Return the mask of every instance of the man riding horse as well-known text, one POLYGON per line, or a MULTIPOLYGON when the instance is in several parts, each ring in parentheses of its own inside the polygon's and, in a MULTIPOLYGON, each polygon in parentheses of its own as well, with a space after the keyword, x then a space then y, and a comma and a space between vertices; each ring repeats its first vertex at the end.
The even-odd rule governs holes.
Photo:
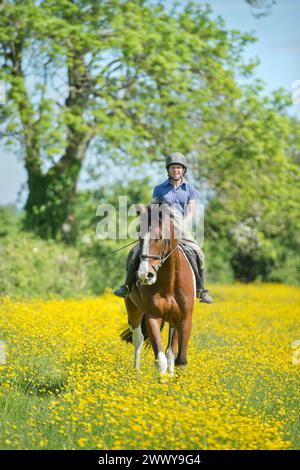
MULTIPOLYGON (((166 162, 166 167, 168 175, 168 179, 163 183, 155 187, 153 193, 154 204, 157 201, 164 202, 170 205, 174 208, 174 221, 181 234, 179 242, 190 262, 194 271, 196 280, 196 295, 200 302, 212 304, 213 300, 204 285, 204 253, 192 235, 188 227, 190 221, 195 217, 196 211, 196 200, 198 196, 198 191, 183 177, 186 173, 188 166, 185 156, 179 152, 175 152, 168 156, 166 162), (187 213, 187 207, 189 207, 189 212, 187 213)), ((139 266, 139 251, 138 246, 132 250, 130 263, 128 263, 126 280, 124 285, 114 291, 114 294, 120 297, 127 298, 136 279, 136 272, 139 266)))

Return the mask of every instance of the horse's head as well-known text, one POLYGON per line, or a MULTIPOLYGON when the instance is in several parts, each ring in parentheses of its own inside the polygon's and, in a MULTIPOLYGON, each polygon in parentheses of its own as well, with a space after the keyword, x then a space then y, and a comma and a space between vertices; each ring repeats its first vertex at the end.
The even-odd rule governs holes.
POLYGON ((171 208, 168 204, 158 201, 156 201, 143 208, 139 204, 136 208, 140 214, 140 262, 138 272, 138 278, 142 285, 152 285, 156 282, 158 271, 171 252, 171 241, 173 233, 172 216, 172 212, 171 208))

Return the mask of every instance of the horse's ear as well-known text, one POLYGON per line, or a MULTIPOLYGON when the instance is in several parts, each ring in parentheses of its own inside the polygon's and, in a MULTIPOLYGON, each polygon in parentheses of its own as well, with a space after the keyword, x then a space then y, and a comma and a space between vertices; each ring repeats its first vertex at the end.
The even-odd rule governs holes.
POLYGON ((134 204, 135 208, 135 209, 138 214, 138 215, 142 215, 147 210, 145 205, 144 205, 140 203, 136 203, 134 204))

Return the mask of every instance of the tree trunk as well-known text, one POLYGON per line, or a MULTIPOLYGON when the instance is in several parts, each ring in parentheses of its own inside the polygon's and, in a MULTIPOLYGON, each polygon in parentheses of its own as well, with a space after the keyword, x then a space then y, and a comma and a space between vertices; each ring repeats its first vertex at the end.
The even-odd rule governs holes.
POLYGON ((76 226, 74 212, 74 205, 76 197, 76 185, 81 166, 81 162, 75 162, 67 171, 58 173, 52 169, 45 175, 38 175, 32 174, 28 179, 28 184, 29 194, 26 202, 25 209, 26 214, 24 224, 26 228, 32 230, 40 236, 44 238, 61 238, 69 242, 73 242, 76 237, 76 226))
POLYGON ((29 193, 25 208, 26 213, 24 223, 25 228, 32 230, 40 236, 44 238, 60 238, 67 242, 72 243, 75 241, 77 233, 77 225, 74 211, 76 199, 76 195, 77 183, 84 156, 92 136, 85 133, 85 135, 77 135, 69 145, 60 161, 45 174, 28 170, 28 187, 29 193))
MULTIPOLYGON (((93 129, 86 124, 83 116, 88 96, 88 82, 85 78, 85 72, 83 55, 74 51, 74 58, 68 62, 69 94, 66 100, 66 108, 73 111, 73 115, 77 118, 75 123, 69 123, 67 132, 69 139, 65 152, 57 164, 52 167, 45 175, 42 171, 40 154, 38 150, 39 146, 35 141, 34 126, 30 126, 32 130, 29 134, 31 141, 25 144, 26 151, 25 164, 28 175, 28 187, 29 193, 25 208, 26 214, 24 224, 26 228, 32 230, 44 238, 60 238, 67 242, 73 243, 76 239, 77 231, 75 215, 76 187, 84 157, 93 135, 93 129)), ((34 114, 30 102, 26 99, 32 116, 34 114)), ((31 129, 23 118, 24 129, 31 129)), ((24 98, 26 94, 24 85, 24 98)), ((28 122, 28 110, 26 116, 28 122)))

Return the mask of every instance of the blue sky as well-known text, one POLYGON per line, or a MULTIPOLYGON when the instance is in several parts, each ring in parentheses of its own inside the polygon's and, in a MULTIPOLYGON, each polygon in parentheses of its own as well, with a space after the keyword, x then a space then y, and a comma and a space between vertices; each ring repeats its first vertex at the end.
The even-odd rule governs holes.
MULTIPOLYGON (((219 0, 203 1, 199 0, 200 3, 209 3, 212 7, 215 15, 221 15, 224 19, 228 28, 237 29, 241 31, 254 32, 258 39, 256 43, 248 47, 245 58, 256 57, 260 58, 260 63, 256 70, 256 77, 262 79, 265 83, 267 93, 282 86, 287 90, 291 90, 291 85, 294 80, 300 80, 300 30, 299 26, 300 12, 300 0, 277 0, 277 5, 274 5, 269 16, 257 19, 252 16, 249 5, 243 0, 219 0)), ((0 204, 16 203, 18 194, 26 182, 26 174, 22 162, 18 160, 18 156, 0 147, 0 204)), ((300 105, 293 105, 290 113, 300 118, 300 105)), ((23 190, 19 202, 24 201, 27 192, 23 190)))

